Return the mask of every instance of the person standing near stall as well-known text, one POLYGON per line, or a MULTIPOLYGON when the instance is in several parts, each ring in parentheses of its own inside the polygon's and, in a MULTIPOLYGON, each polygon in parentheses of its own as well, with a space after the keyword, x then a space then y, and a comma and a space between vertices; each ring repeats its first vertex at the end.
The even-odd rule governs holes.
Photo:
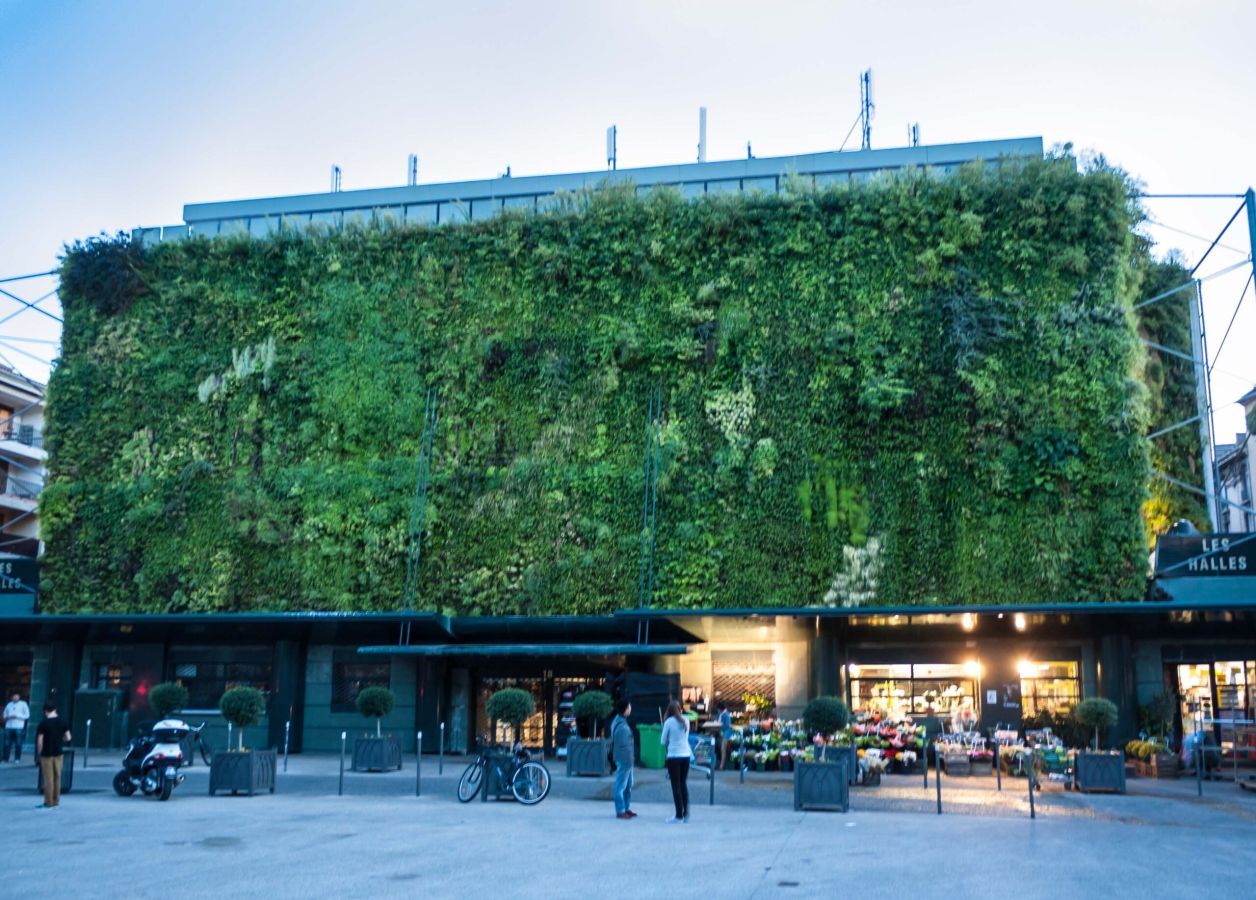
POLYGON ((631 714, 631 703, 626 699, 620 699, 616 704, 616 714, 612 721, 610 729, 611 745, 611 757, 615 766, 614 779, 614 798, 616 818, 626 820, 634 818, 638 815, 630 810, 633 781, 633 768, 635 761, 635 744, 628 718, 631 714))
POLYGON ((44 798, 44 808, 53 808, 58 807, 61 793, 62 767, 64 746, 72 740, 71 732, 64 722, 59 718, 54 703, 44 703, 44 718, 36 728, 36 751, 43 778, 44 798))
POLYGON ((721 702, 717 706, 720 741, 719 767, 723 769, 727 767, 728 755, 730 749, 733 732, 731 715, 725 703, 721 702))
POLYGON ((14 692, 3 710, 4 726, 3 762, 8 763, 11 749, 16 763, 20 763, 22 746, 26 728, 30 717, 29 705, 23 700, 20 693, 14 692))
POLYGON ((687 783, 687 778, 692 758, 692 752, 689 742, 689 725, 683 714, 681 704, 674 700, 669 705, 661 736, 661 742, 666 748, 666 766, 670 780, 675 809, 675 815, 667 819, 667 823, 683 823, 689 820, 689 797, 687 783))

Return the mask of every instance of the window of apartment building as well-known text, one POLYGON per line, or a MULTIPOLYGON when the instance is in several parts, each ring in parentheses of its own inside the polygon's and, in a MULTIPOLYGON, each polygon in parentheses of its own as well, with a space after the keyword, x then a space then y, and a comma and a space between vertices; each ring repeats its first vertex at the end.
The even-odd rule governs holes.
POLYGON ((1067 714, 1080 699, 1079 664, 1074 661, 1045 661, 1023 660, 1018 663, 1018 672, 1020 676, 1022 715, 1028 719, 1044 713, 1067 714))
POLYGON ((253 687, 269 695, 271 676, 271 651, 266 649, 214 648, 172 648, 169 668, 171 680, 181 684, 189 690, 188 711, 217 711, 223 693, 230 688, 242 686, 253 687))
POLYGON ((333 657, 331 693, 331 712, 356 712, 356 699, 361 691, 370 687, 390 687, 391 673, 390 661, 363 661, 361 657, 347 655, 346 658, 333 657))

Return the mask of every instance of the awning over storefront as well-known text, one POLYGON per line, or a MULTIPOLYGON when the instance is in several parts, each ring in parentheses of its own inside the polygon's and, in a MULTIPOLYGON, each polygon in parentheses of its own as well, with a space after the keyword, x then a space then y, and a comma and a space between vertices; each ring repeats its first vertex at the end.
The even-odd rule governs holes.
POLYGON ((428 644, 368 646, 358 648, 358 654, 412 656, 517 656, 521 657, 560 656, 683 655, 688 652, 688 646, 683 644, 646 644, 624 643, 612 644, 545 643, 539 644, 428 644))

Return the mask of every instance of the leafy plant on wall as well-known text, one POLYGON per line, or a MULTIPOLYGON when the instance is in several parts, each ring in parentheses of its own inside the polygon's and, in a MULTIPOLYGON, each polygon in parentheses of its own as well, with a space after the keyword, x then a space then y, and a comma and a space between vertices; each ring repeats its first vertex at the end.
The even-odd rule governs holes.
POLYGON ((49 611, 373 610, 399 606, 427 387, 441 392, 417 599, 428 610, 478 614, 602 613, 637 604, 647 393, 661 385, 655 606, 685 607, 1137 599, 1144 591, 1148 397, 1168 396, 1169 379, 1148 382, 1131 308, 1156 271, 1134 229, 1140 217, 1122 174, 1061 158, 970 167, 944 179, 911 172, 853 187, 683 200, 674 192, 613 188, 566 198, 556 211, 443 228, 374 228, 174 242, 144 250, 124 238, 90 240, 68 250, 62 269, 63 351, 48 391, 49 480, 40 504, 47 544, 41 605, 49 611))

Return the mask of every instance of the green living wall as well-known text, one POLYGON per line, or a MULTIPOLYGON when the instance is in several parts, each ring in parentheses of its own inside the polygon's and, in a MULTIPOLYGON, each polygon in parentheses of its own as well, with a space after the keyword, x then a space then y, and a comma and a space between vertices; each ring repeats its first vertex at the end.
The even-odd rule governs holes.
POLYGON ((382 610, 400 606, 426 388, 441 393, 417 608, 468 614, 593 613, 637 605, 646 413, 651 386, 662 386, 655 607, 726 607, 1132 600, 1144 595, 1147 546, 1140 511, 1148 496, 1147 401, 1132 305, 1149 271, 1127 180, 1103 167, 1081 172, 1065 158, 968 168, 945 180, 916 172, 856 187, 686 201, 666 190, 642 197, 614 188, 572 198, 559 210, 456 227, 359 229, 258 239, 196 239, 144 249, 121 239, 87 241, 66 253, 61 293, 66 313, 62 356, 48 390, 50 476, 41 504, 47 547, 42 603, 45 611, 382 610))

